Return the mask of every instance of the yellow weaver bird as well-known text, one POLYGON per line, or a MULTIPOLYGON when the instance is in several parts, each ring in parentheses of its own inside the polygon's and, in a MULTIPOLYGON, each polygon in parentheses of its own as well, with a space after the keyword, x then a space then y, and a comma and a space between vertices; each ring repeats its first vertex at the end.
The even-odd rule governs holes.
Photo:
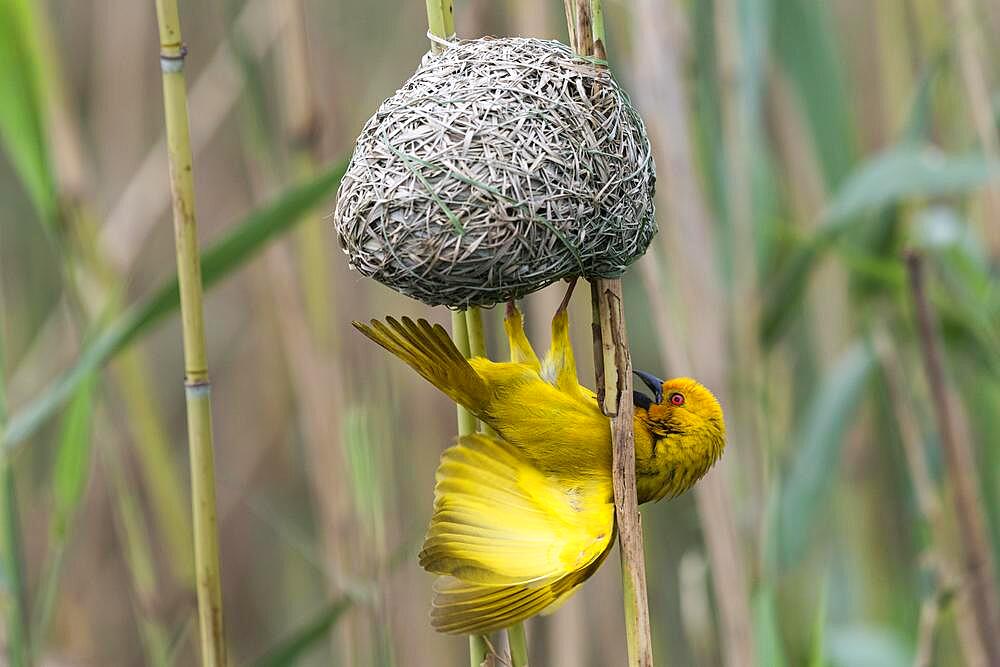
MULTIPOLYGON (((551 347, 540 362, 525 335, 520 313, 510 305, 504 323, 511 350, 510 363, 463 357, 443 327, 405 318, 354 324, 361 332, 412 367, 419 374, 498 433, 464 436, 443 454, 436 476, 434 512, 420 557, 422 567, 440 576, 435 585, 431 619, 437 631, 458 634, 477 634, 503 628, 537 614, 554 610, 597 570, 613 546, 615 527, 612 485, 612 445, 609 419, 600 412, 594 392, 579 384, 568 332, 567 295, 553 319, 551 347)), ((690 488, 720 457, 725 445, 725 428, 721 407, 709 390, 690 377, 664 381, 648 373, 636 372, 654 396, 634 392, 637 492, 640 503, 672 497, 690 488)))

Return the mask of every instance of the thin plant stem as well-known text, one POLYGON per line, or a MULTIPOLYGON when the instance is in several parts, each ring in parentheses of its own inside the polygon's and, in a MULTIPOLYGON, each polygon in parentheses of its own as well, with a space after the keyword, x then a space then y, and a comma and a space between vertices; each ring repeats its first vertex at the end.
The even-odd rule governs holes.
POLYGON ((488 357, 483 323, 481 310, 477 307, 471 307, 466 311, 467 325, 467 329, 469 341, 469 354, 473 357, 488 357))
MULTIPOLYGON (((0 455, 0 525, 0 562, 6 582, 6 601, 4 605, 6 613, 6 640, 8 660, 11 667, 24 667, 30 664, 30 659, 24 572, 16 498, 16 487, 9 453, 3 451, 0 455)), ((5 307, 2 290, 0 288, 0 436, 6 427, 7 419, 5 346, 5 307)))
MULTIPOLYGON (((621 561, 629 667, 652 667, 652 645, 645 574, 643 538, 636 491, 632 391, 632 371, 625 324, 621 279, 597 279, 591 285, 596 382, 598 403, 603 413, 611 418, 613 486, 621 561)), ((570 35, 576 34, 574 47, 578 54, 605 60, 606 35, 604 29, 603 11, 600 0, 577 0, 574 12, 566 11, 570 35)))
MULTIPOLYGON (((471 307, 466 311, 467 327, 469 342, 469 356, 488 358, 484 328, 481 309, 477 307, 471 307)), ((491 435, 496 435, 496 431, 483 422, 479 422, 478 427, 478 431, 491 435)))
MULTIPOLYGON (((452 336, 456 346, 464 356, 469 357, 470 353, 469 341, 466 314, 464 311, 452 311, 452 336)), ((476 420, 474 416, 460 404, 457 408, 458 429, 459 435, 468 435, 476 432, 476 420)))
POLYGON ((208 372, 204 328, 200 263, 194 203, 192 160, 184 67, 186 48, 183 42, 176 0, 156 0, 159 34, 167 144, 169 158, 185 364, 185 382, 191 474, 196 580, 200 625, 202 664, 221 667, 227 664, 224 630, 216 509, 215 472, 211 412, 211 385, 208 372))
MULTIPOLYGON (((446 40, 455 34, 453 0, 426 0, 426 4, 429 32, 439 38, 446 40)), ((432 42, 432 51, 438 53, 442 51, 444 47, 436 42, 432 42)))
POLYGON ((931 305, 926 292, 922 255, 910 251, 906 257, 910 291, 915 308, 923 362, 928 384, 934 398, 931 402, 953 492, 964 566, 962 588, 969 596, 983 647, 990 665, 1000 665, 1000 638, 996 631, 1000 624, 1000 616, 997 609, 995 571, 990 552, 985 519, 978 490, 975 457, 968 441, 958 433, 953 397, 945 375, 940 341, 931 305))
POLYGON ((507 629, 508 640, 510 651, 511 659, 513 667, 528 667, 528 650, 526 636, 523 623, 518 623, 511 626, 507 629))
MULTIPOLYGON (((892 407, 911 483, 913 487, 918 512, 930 531, 921 558, 934 572, 933 588, 922 601, 914 667, 926 667, 931 664, 941 609, 945 602, 952 598, 959 569, 952 556, 942 545, 947 545, 951 540, 941 501, 926 461, 919 421, 908 399, 902 361, 884 326, 876 330, 874 340, 882 368, 887 397, 892 407)), ((968 590, 959 590, 955 600, 955 620, 961 650, 967 665, 978 665, 986 663, 983 647, 974 623, 968 590)))

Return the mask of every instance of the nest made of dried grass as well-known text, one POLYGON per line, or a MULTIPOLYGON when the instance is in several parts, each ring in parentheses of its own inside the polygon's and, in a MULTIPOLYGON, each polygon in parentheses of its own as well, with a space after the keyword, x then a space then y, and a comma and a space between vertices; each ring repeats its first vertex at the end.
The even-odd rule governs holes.
POLYGON ((452 42, 443 54, 428 57, 401 89, 385 102, 364 126, 339 190, 334 219, 339 239, 352 267, 407 295, 433 305, 459 307, 490 305, 521 296, 567 276, 615 277, 644 252, 656 230, 653 213, 655 169, 643 122, 608 70, 578 56, 562 43, 537 39, 505 38, 452 42))

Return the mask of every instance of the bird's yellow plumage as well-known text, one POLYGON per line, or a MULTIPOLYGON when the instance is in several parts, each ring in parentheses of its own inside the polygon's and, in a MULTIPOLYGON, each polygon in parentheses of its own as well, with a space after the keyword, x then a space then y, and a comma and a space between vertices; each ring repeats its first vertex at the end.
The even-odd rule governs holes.
MULTIPOLYGON (((414 368, 418 373, 495 430, 498 436, 467 435, 444 453, 437 475, 434 512, 419 562, 425 569, 439 575, 432 607, 432 624, 442 632, 469 634, 497 629, 557 607, 600 566, 614 542, 610 421, 600 412, 593 392, 579 384, 569 336, 566 309, 561 307, 552 322, 552 345, 540 362, 524 334, 521 314, 511 307, 505 322, 512 362, 495 362, 482 358, 464 359, 442 327, 407 318, 354 324, 360 331, 414 368)), ((636 395, 635 433, 637 489, 640 503, 673 496, 691 487, 721 455, 726 441, 721 408, 708 389, 685 377, 664 382, 643 373, 638 374, 656 396, 636 395)))

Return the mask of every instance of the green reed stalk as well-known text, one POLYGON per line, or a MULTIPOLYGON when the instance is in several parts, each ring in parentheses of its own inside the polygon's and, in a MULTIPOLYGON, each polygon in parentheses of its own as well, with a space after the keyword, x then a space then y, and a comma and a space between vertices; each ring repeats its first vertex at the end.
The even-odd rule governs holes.
POLYGON ((217 522, 210 388, 205 341, 199 252, 196 226, 186 83, 183 68, 186 50, 183 43, 176 0, 156 0, 159 31, 167 143, 169 157, 185 363, 185 382, 191 474, 196 580, 201 633, 202 663, 214 667, 224 667, 227 662, 224 633, 217 522))
POLYGON ((518 623, 507 628, 508 641, 509 645, 512 664, 515 667, 528 667, 528 650, 526 636, 523 623, 518 623))

